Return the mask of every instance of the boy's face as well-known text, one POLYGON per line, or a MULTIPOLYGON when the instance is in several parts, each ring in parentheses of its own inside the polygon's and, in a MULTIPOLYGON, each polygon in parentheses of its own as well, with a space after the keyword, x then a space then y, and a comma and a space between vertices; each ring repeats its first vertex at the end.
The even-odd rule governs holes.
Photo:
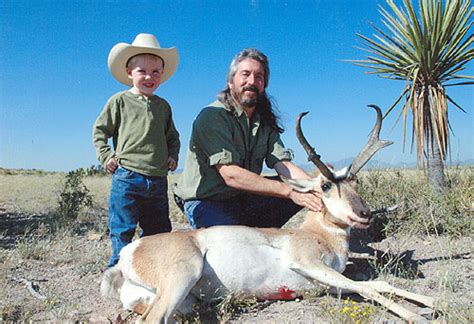
POLYGON ((154 91, 159 87, 162 73, 163 73, 163 64, 162 60, 158 57, 150 55, 140 55, 132 59, 133 63, 127 70, 128 77, 132 80, 133 84, 132 92, 138 93, 147 96, 153 95, 154 91))

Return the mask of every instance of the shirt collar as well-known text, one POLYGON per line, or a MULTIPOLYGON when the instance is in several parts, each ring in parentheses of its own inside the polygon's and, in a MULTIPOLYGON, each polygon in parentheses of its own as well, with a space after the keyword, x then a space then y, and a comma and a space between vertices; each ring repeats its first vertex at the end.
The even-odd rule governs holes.
MULTIPOLYGON (((241 117, 244 112, 244 110, 240 107, 229 107, 225 105, 225 104, 218 100, 217 100, 212 103, 209 106, 222 108, 232 113, 239 118, 241 117)), ((253 124, 252 131, 252 135, 255 136, 258 129, 260 125, 261 120, 260 119, 260 114, 256 111, 255 111, 252 118, 253 124)))
MULTIPOLYGON (((148 98, 141 94, 136 94, 128 90, 126 90, 126 93, 131 96, 135 98, 137 98, 146 101, 147 99, 148 98)), ((159 97, 154 94, 150 96, 149 95, 148 100, 153 101, 157 99, 159 97)))

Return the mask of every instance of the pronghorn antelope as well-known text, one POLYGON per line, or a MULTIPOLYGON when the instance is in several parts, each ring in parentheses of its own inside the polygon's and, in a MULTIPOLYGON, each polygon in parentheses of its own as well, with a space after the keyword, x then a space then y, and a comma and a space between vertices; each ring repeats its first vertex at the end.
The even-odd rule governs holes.
POLYGON ((234 292, 255 296, 259 299, 293 299, 319 284, 357 293, 365 298, 374 300, 407 321, 426 320, 419 315, 384 297, 379 293, 391 293, 433 307, 435 299, 395 288, 383 281, 361 282, 351 280, 342 275, 348 259, 348 241, 351 227, 368 227, 372 213, 353 187, 355 175, 378 150, 393 143, 379 140, 381 124, 381 113, 379 107, 371 106, 377 110, 377 121, 368 143, 345 172, 335 172, 326 166, 305 139, 300 126, 302 114, 297 119, 297 136, 309 156, 322 173, 310 181, 285 180, 297 190, 303 191, 316 190, 322 191, 324 207, 320 212, 308 211, 304 222, 298 229, 256 228, 241 226, 218 226, 194 231, 166 233, 139 239, 122 249, 119 263, 105 272, 101 285, 102 294, 111 296, 118 293, 124 307, 142 314, 140 321, 165 322, 172 321, 174 312, 188 313, 195 300, 210 298, 234 292))

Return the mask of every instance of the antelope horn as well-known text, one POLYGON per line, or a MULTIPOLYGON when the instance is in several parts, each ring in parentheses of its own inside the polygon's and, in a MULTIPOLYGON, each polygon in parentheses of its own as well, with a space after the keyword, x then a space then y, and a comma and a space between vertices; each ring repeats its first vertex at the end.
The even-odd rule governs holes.
POLYGON ((354 175, 358 173, 362 168, 372 157, 376 152, 385 147, 393 144, 393 141, 379 140, 379 135, 381 128, 382 120, 382 116, 381 109, 377 106, 373 104, 367 106, 376 109, 377 118, 376 123, 373 129, 370 137, 368 142, 365 146, 356 157, 353 161, 349 167, 349 172, 354 175))
POLYGON ((313 162, 325 177, 331 181, 336 182, 336 177, 332 171, 320 160, 320 155, 317 154, 312 146, 308 142, 304 136, 301 129, 301 121, 302 117, 309 113, 308 112, 304 112, 299 114, 297 118, 296 129, 296 134, 299 141, 308 155, 308 161, 313 162))

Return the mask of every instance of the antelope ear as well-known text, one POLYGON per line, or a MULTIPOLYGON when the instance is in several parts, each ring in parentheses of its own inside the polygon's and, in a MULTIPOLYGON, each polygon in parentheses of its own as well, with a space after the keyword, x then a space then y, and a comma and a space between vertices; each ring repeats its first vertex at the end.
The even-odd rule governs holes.
POLYGON ((291 179, 280 175, 281 179, 287 184, 295 190, 299 192, 308 192, 314 190, 315 187, 316 189, 316 182, 317 184, 316 178, 308 180, 304 179, 291 179))

